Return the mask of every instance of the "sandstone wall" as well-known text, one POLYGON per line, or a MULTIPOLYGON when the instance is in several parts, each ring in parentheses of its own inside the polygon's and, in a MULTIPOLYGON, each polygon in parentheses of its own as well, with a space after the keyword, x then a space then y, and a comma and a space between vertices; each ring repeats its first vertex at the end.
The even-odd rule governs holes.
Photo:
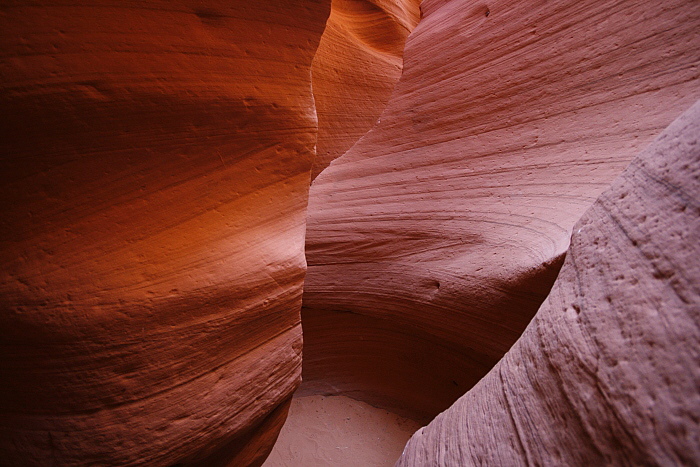
POLYGON ((419 0, 332 0, 329 19, 312 66, 312 81, 319 122, 317 153, 313 167, 312 178, 316 177, 331 161, 340 156, 371 128, 386 105, 393 89, 401 74, 403 50, 406 38, 415 27, 419 19, 419 0))
POLYGON ((519 337, 549 291, 564 258, 573 224, 637 153, 699 97, 700 3, 684 0, 659 3, 586 0, 505 2, 423 1, 423 18, 406 42, 403 74, 377 126, 317 178, 311 190, 307 236, 308 272, 302 312, 305 336, 304 379, 308 392, 349 394, 423 420, 431 419, 482 378, 519 337))
POLYGON ((288 400, 300 380, 301 353, 300 300, 305 271, 304 240, 307 196, 317 128, 310 78, 311 63, 329 13, 329 2, 318 0, 268 0, 255 2, 193 1, 55 1, 45 2, 5 2, 0 9, 0 104, 2 115, 0 278, 0 375, 0 462, 9 465, 168 465, 199 460, 206 465, 230 462, 246 464, 263 458, 284 418, 288 400))
POLYGON ((447 465, 695 465, 700 457, 700 391, 700 265, 697 260, 700 244, 700 102, 678 119, 624 171, 575 225, 566 260, 550 294, 519 341, 482 381, 410 440, 397 466, 447 465))

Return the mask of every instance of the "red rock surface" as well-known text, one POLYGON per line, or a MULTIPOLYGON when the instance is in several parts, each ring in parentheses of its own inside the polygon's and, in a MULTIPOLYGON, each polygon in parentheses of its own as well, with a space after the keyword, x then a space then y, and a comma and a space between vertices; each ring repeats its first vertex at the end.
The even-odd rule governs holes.
MULTIPOLYGON (((1 199, 0 232, 0 462, 9 465, 260 465, 283 424, 301 372, 300 301, 305 272, 304 237, 310 266, 304 297, 304 394, 345 394, 426 422, 484 377, 517 339, 550 290, 567 250, 573 225, 631 158, 700 95, 700 3, 690 0, 623 2, 612 0, 568 0, 476 3, 466 0, 424 0, 421 22, 407 41, 402 78, 375 128, 315 179, 305 228, 309 173, 316 174, 374 124, 400 74, 402 44, 417 21, 417 0, 333 0, 321 0, 88 2, 55 0, 46 2, 5 2, 0 8, 1 199), (321 154, 311 171, 315 146, 321 154)), ((697 275, 697 210, 693 198, 659 196, 698 179, 696 157, 667 172, 656 159, 640 163, 584 218, 582 231, 571 250, 586 268, 567 265, 553 294, 521 342, 477 388, 413 439, 402 463, 477 462, 484 460, 577 463, 624 461, 692 462, 697 459, 697 275), (658 248, 659 229, 664 229, 674 256, 658 248), (587 284, 572 289, 577 270, 587 284), (630 240, 610 234, 627 227, 630 240), (461 445, 466 432, 479 446, 461 445)), ((697 142, 667 137, 655 146, 663 154, 684 150, 697 142)))
POLYGON ((568 246, 572 226, 631 159, 699 96, 700 3, 691 1, 647 2, 577 0, 505 2, 423 1, 423 18, 406 43, 403 75, 377 126, 317 178, 311 190, 307 236, 308 270, 302 315, 305 333, 304 377, 306 393, 348 394, 423 420, 429 419, 448 406, 487 373, 518 338, 550 290, 568 246))
POLYGON ((312 178, 316 177, 331 161, 344 153, 364 134, 373 126, 386 104, 402 70, 402 55, 406 38, 419 21, 419 0, 332 0, 329 19, 312 66, 312 82, 319 123, 317 154, 313 164, 312 178))
POLYGON ((300 303, 305 267, 303 252, 307 194, 317 128, 310 78, 311 63, 331 7, 322 0, 267 0, 259 2, 190 1, 56 2, 5 2, 0 9, 0 106, 2 113, 0 279, 0 376, 0 462, 6 465, 167 465, 199 461, 204 465, 256 463, 263 459, 283 421, 290 396, 300 381, 301 350, 300 303))
POLYGON ((428 426, 418 431, 408 444, 398 466, 433 465, 696 465, 700 457, 700 352, 700 203, 700 102, 677 120, 625 170, 576 224, 564 266, 547 299, 519 341, 481 382, 428 426))

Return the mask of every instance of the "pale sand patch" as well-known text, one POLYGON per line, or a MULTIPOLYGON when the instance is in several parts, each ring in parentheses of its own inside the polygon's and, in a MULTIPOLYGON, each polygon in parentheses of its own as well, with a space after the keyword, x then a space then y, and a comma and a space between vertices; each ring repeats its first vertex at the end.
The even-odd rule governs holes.
POLYGON ((344 396, 331 396, 314 395, 293 398, 288 418, 282 430, 275 446, 263 467, 307 467, 322 466, 345 467, 368 467, 393 466, 401 454, 404 446, 410 437, 421 425, 414 421, 344 396))

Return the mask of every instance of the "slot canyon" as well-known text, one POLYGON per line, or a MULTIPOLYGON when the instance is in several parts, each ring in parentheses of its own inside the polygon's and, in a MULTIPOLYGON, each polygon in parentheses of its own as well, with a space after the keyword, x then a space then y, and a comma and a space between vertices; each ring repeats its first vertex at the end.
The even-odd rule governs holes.
POLYGON ((333 466, 698 465, 700 461, 700 4, 697 0, 478 0, 30 0, 0 1, 1 257, 0 305, 0 466, 333 466))

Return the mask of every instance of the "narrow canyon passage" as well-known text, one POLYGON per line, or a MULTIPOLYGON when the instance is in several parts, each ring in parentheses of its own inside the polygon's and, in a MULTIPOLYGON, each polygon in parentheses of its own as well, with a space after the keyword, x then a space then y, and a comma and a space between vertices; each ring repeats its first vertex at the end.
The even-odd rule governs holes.
MULTIPOLYGON (((630 160, 698 97, 698 10, 681 1, 656 8, 617 1, 492 3, 485 7, 458 1, 423 1, 422 19, 405 44, 403 75, 378 123, 316 178, 311 187, 306 242, 307 268, 301 317, 304 331, 303 381, 296 397, 344 395, 425 425, 481 380, 514 344, 549 293, 563 263, 573 225, 630 160)), ((284 431, 280 442, 287 447, 291 443, 284 431)), ((328 465, 319 453, 318 465, 328 465)))
MULTIPOLYGON (((363 347, 363 342, 371 342, 377 335, 378 327, 363 325, 363 316, 353 315, 350 322, 339 322, 335 312, 318 321, 313 312, 306 311, 301 314, 304 337, 304 380, 295 394, 288 417, 273 450, 264 465, 268 467, 294 465, 373 466, 394 465, 411 433, 433 417, 421 416, 422 423, 362 402, 370 400, 363 385, 364 378, 353 374, 343 385, 323 361, 328 360, 336 367, 338 351, 345 353, 359 365, 357 370, 374 372, 374 381, 392 380, 391 372, 381 375, 366 362, 383 360, 393 363, 386 350, 386 345, 363 347), (352 338, 338 333, 338 325, 350 331, 352 338), (339 392, 337 387, 343 387, 342 396, 325 396, 339 392), (315 373, 321 377, 313 379, 315 373)), ((312 66, 312 80, 319 125, 317 153, 312 172, 312 180, 335 159, 343 154, 372 127, 383 110, 401 74, 404 42, 419 20, 419 0, 409 0, 397 2, 382 0, 361 1, 332 0, 330 15, 312 66)), ((417 413, 393 407, 394 411, 415 418, 417 413)), ((451 386, 451 401, 462 394, 458 388, 451 386)), ((418 386, 425 381, 424 377, 409 383, 418 386)), ((379 406, 386 407, 386 398, 381 396, 379 406)))
MULTIPOLYGON (((638 14, 633 5, 561 2, 551 9, 528 4, 521 7, 492 3, 487 14, 465 2, 436 7, 429 1, 423 3, 423 19, 406 45, 404 74, 380 122, 361 140, 317 178, 311 190, 306 250, 308 265, 302 314, 305 341, 302 385, 296 396, 343 394, 426 424, 485 376, 520 335, 549 292, 561 266, 573 223, 634 155, 697 96, 694 50, 638 70, 635 55, 664 56, 660 49, 677 47, 676 37, 696 36, 693 20, 675 23, 678 31, 664 30, 681 11, 672 7, 643 16, 631 27, 609 21, 610 37, 599 36, 597 19, 613 11, 621 17, 638 14), (525 57, 539 64, 531 67, 488 64, 488 51, 499 57, 525 57), (621 108, 648 108, 630 121, 617 118, 621 108), (662 90, 652 95, 634 84, 652 78, 662 90), (615 57, 615 69, 600 68, 611 52, 615 57), (570 24, 566 41, 560 36, 561 24, 570 24), (651 29, 659 32, 654 41, 643 39, 651 29), (535 32, 532 40, 518 39, 524 31, 535 32), (662 98, 665 114, 653 107, 662 98), (660 73, 668 67, 675 67, 673 76, 660 73), (588 85, 594 73, 598 76, 595 88, 588 85), (551 72, 575 68, 576 73, 551 72), (446 82, 441 76, 461 77, 446 82), (639 53, 640 39, 647 49, 639 53)), ((301 438, 303 413, 289 417, 301 438)), ((291 435, 283 431, 280 442, 289 450, 291 435)), ((317 465, 329 465, 318 452, 317 465)), ((284 465, 279 455, 270 465, 284 465)))
POLYGON ((6 1, 0 13, 0 465, 207 467, 241 466, 490 465, 691 465, 700 463, 700 206, 700 38, 700 2, 693 0, 488 0, 171 0, 6 1))

